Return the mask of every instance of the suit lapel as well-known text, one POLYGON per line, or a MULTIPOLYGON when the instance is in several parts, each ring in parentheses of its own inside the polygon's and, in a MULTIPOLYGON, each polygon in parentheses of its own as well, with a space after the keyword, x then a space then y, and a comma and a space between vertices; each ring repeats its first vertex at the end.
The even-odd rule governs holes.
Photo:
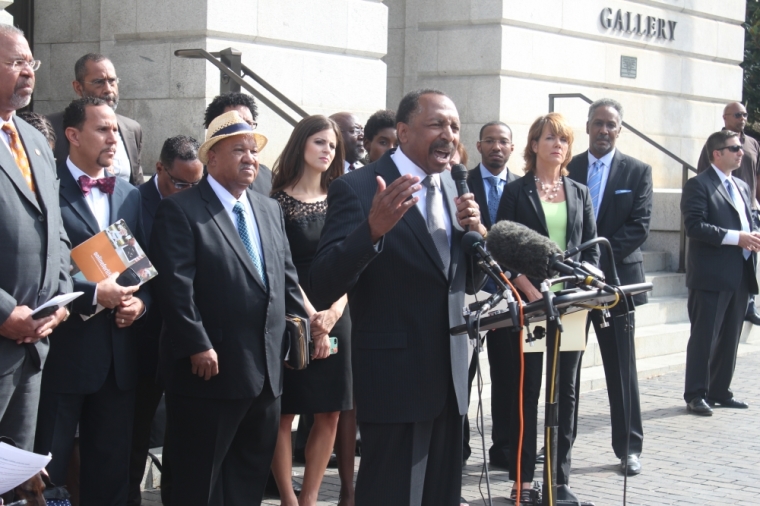
POLYGON ((523 190, 535 213, 543 229, 543 233, 548 237, 549 233, 544 212, 537 189, 535 180, 532 174, 528 173, 523 179, 524 181, 523 190))
MULTIPOLYGON (((29 187, 26 182, 12 155, 8 146, 0 147, 0 169, 6 172, 11 180, 17 188, 32 205, 39 211, 41 211, 39 204, 34 194, 29 187)), ((27 149, 27 157, 32 167, 32 173, 36 176, 38 169, 32 166, 32 159, 27 149)), ((25 143, 20 131, 19 134, 22 144, 26 148, 25 143)))
POLYGON ((615 189, 617 188, 617 182, 625 171, 626 162, 621 158, 619 151, 616 151, 612 161, 606 185, 604 191, 600 208, 597 214, 600 220, 605 214, 606 209, 610 206, 613 199, 615 189))
POLYGON ((567 218, 566 231, 566 241, 568 244, 573 234, 574 228, 579 222, 582 223, 582 220, 576 219, 576 214, 578 211, 578 205, 579 197, 576 188, 572 183, 568 177, 564 177, 563 180, 566 199, 567 218))
POLYGON ((120 183, 124 182, 117 178, 113 193, 109 198, 109 220, 108 224, 111 225, 120 219, 119 212, 126 197, 128 192, 126 188, 120 183))
POLYGON ((480 171, 480 164, 473 170, 475 172, 470 180, 471 183, 470 190, 474 195, 481 209, 481 215, 484 226, 489 230, 492 225, 488 208, 487 194, 485 190, 485 184, 480 171))
POLYGON ((123 121, 121 116, 117 114, 117 121, 120 135, 121 135, 130 163, 130 176, 131 174, 131 166, 136 163, 137 158, 136 147, 136 141, 133 132, 127 128, 123 121))
MULTIPOLYGON (((258 229, 262 251, 265 272, 268 279, 274 279, 276 273, 274 267, 278 257, 273 241, 265 241, 263 237, 270 237, 269 228, 272 222, 272 218, 265 207, 261 205, 260 197, 251 190, 249 188, 246 193, 254 215, 258 229)), ((256 271, 254 277, 261 287, 266 291, 266 286, 256 271)))
POLYGON ((150 185, 143 191, 141 191, 142 200, 144 209, 151 218, 154 218, 158 207, 161 201, 161 197, 156 188, 154 179, 155 175, 147 182, 143 184, 150 185))
MULTIPOLYGON (((80 187, 71 174, 65 160, 59 163, 57 169, 60 182, 60 197, 67 201, 85 224, 93 235, 100 233, 100 228, 85 199, 80 187)), ((112 210, 114 206, 110 206, 112 210)))
POLYGON ((736 207, 728 192, 718 175, 714 171, 711 166, 708 172, 709 177, 718 192, 735 211, 740 212, 736 207))

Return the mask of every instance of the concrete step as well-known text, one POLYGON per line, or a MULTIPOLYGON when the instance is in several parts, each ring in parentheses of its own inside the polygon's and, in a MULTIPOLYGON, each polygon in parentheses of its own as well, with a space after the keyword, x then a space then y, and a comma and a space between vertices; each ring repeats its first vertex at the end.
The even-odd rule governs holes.
POLYGON ((660 271, 646 274, 646 281, 653 283, 653 291, 649 293, 651 297, 663 297, 683 295, 687 295, 687 289, 685 285, 685 274, 672 272, 660 271))
POLYGON ((666 271, 670 268, 670 253, 666 251, 642 251, 644 260, 643 265, 646 273, 666 271))
MULTIPOLYGON (((690 333, 690 325, 689 321, 646 326, 636 328, 635 343, 637 359, 641 359, 677 353, 685 351, 690 333)), ((591 332, 582 363, 582 367, 587 368, 602 365, 602 356, 595 335, 591 332)))
POLYGON ((647 326, 688 321, 687 300, 685 296, 669 296, 665 297, 650 297, 647 304, 636 307, 636 324, 639 328, 647 326))

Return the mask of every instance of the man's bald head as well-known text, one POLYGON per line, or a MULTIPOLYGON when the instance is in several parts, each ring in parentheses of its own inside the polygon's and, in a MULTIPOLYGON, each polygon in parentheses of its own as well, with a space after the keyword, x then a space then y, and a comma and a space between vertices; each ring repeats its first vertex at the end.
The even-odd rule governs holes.
POLYGON ((733 102, 725 105, 723 116, 725 128, 742 135, 747 122, 747 111, 743 104, 739 102, 733 102))
POLYGON ((363 144, 364 136, 362 125, 354 114, 347 112, 338 112, 329 117, 337 123, 341 131, 344 142, 345 152, 345 159, 350 165, 364 157, 365 151, 363 144))

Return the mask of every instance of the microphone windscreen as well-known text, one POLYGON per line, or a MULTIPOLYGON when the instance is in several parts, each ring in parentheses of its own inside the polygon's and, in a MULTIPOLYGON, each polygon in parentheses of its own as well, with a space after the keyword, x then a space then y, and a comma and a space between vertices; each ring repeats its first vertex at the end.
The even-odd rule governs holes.
POLYGON ((486 241, 487 249, 497 263, 511 270, 539 280, 550 278, 553 274, 549 268, 550 258, 555 254, 561 254, 562 250, 550 239, 523 225, 512 221, 503 220, 493 225, 488 234, 486 241))
POLYGON ((466 181, 468 172, 465 166, 461 164, 455 164, 451 169, 451 176, 454 181, 466 181))
POLYGON ((462 238, 462 248, 465 253, 469 255, 475 254, 475 245, 478 244, 485 245, 485 241, 482 235, 475 231, 468 231, 462 238))

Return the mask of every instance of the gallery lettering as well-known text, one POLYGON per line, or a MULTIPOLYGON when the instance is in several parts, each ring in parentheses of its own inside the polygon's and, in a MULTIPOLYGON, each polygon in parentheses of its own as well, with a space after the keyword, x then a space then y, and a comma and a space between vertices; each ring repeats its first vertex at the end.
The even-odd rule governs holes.
POLYGON ((604 28, 631 34, 673 41, 675 36, 676 21, 668 20, 652 16, 644 16, 641 14, 635 14, 629 11, 625 12, 619 9, 613 14, 613 10, 608 7, 602 10, 600 14, 600 20, 601 24, 604 28))

